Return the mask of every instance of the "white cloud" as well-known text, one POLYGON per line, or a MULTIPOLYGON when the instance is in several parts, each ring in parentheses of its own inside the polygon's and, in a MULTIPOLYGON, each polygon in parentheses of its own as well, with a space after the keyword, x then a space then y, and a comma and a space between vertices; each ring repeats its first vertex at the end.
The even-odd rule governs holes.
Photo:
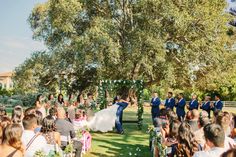
POLYGON ((42 42, 35 41, 30 38, 22 37, 23 38, 15 37, 0 37, 0 72, 10 71, 12 70, 20 64, 24 62, 24 60, 28 57, 30 57, 30 54, 34 52, 34 51, 45 50, 46 50, 46 48, 43 44, 42 42))

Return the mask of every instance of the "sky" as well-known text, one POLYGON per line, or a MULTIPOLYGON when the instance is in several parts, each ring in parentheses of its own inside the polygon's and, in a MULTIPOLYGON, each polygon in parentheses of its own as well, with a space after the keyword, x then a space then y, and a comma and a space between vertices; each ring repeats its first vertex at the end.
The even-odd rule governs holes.
POLYGON ((23 63, 25 59, 29 57, 32 52, 39 50, 45 50, 46 48, 42 42, 38 41, 34 41, 32 38, 32 32, 29 24, 27 20, 33 8, 36 4, 45 2, 47 0, 0 0, 0 73, 5 72, 13 71, 16 67, 23 63))
MULTIPOLYGON (((44 2, 48 0, 0 0, 0 73, 5 72, 13 71, 16 67, 23 63, 25 59, 29 57, 32 52, 39 50, 45 50, 46 48, 42 42, 32 40, 32 32, 29 25, 27 21, 28 16, 30 15, 31 11, 36 4, 44 2)), ((225 0, 232 5, 236 5, 236 0, 225 0)))

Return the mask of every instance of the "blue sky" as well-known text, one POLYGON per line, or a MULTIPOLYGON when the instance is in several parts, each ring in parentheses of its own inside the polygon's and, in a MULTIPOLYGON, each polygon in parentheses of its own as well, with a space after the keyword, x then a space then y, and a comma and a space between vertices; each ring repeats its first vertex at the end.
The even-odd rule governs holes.
POLYGON ((28 23, 27 19, 31 11, 36 4, 45 2, 47 0, 0 0, 0 73, 14 70, 15 67, 24 62, 25 59, 30 56, 33 51, 40 50, 44 50, 46 49, 42 42, 32 40, 32 32, 28 23))
MULTIPOLYGON (((31 11, 36 4, 44 2, 48 0, 0 0, 0 72, 6 72, 11 71, 20 64, 23 63, 26 58, 29 57, 31 53, 37 50, 44 50, 46 49, 42 42, 32 40, 32 32, 28 23, 27 24, 27 19, 31 11)), ((229 3, 231 3, 231 6, 236 6, 235 0, 225 0, 229 3)))

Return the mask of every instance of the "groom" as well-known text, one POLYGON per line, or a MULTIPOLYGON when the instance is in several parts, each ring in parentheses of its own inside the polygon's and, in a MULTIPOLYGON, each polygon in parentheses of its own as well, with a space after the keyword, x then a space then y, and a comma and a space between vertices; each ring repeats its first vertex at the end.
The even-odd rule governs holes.
POLYGON ((128 106, 129 102, 129 98, 127 93, 124 93, 121 97, 120 101, 117 103, 115 104, 119 105, 119 106, 116 113, 116 117, 115 126, 117 130, 118 133, 120 134, 124 134, 123 128, 122 126, 122 122, 123 110, 128 106))

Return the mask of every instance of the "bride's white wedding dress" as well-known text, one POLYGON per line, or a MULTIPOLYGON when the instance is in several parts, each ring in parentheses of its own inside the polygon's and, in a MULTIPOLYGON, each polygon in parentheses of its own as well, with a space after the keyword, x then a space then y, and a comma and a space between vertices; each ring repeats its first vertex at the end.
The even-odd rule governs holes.
POLYGON ((90 129, 94 131, 98 131, 105 132, 112 131, 114 126, 115 126, 116 114, 117 110, 119 106, 120 105, 115 104, 107 108, 97 112, 91 120, 89 120, 87 125, 90 129))

